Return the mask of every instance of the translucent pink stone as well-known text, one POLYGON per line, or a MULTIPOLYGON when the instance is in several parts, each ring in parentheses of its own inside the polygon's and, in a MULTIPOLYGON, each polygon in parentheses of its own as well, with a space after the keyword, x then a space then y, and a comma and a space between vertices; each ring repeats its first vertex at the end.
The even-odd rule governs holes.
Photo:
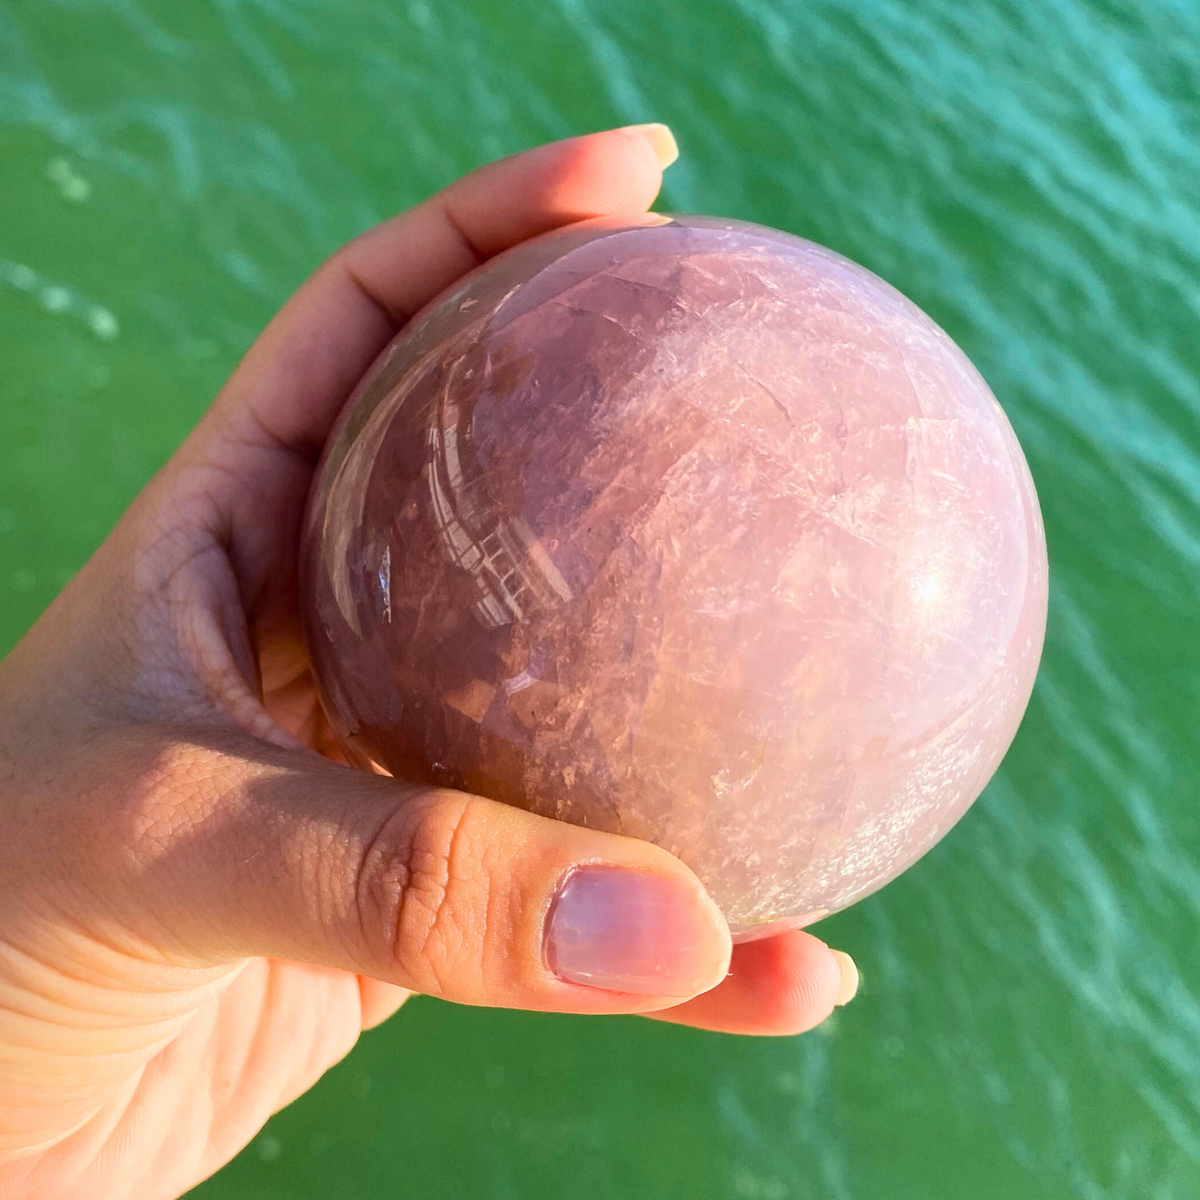
POLYGON ((358 390, 328 448, 307 514, 303 562, 310 652, 327 712, 350 758, 404 777, 454 786, 576 823, 653 840, 692 866, 743 939, 842 908, 896 876, 944 835, 983 788, 1009 745, 1030 695, 1043 639, 1047 596, 1045 541, 1033 485, 1015 435, 981 377, 944 333, 891 286, 829 250, 769 229, 707 218, 587 222, 516 248, 472 274, 406 326, 358 390))

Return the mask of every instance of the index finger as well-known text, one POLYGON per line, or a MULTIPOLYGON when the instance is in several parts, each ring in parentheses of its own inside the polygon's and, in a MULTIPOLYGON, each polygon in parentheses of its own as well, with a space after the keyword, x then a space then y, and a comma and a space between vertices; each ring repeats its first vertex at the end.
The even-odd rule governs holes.
POLYGON ((677 156, 674 140, 666 126, 645 124, 555 142, 479 168, 421 204, 360 236, 328 260, 288 302, 253 346, 221 394, 211 414, 226 436, 254 444, 269 443, 316 458, 349 392, 399 328, 416 311, 461 276, 492 255, 539 233, 587 218, 645 212, 659 191, 663 169, 677 156))

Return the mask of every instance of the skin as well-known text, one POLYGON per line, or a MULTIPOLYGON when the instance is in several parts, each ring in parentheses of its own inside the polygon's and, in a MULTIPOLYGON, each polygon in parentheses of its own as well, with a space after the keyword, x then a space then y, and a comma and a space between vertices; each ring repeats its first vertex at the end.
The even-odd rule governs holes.
POLYGON ((409 315, 479 262, 526 237, 582 218, 647 210, 675 151, 668 131, 653 125, 561 141, 482 168, 416 208, 368 232, 323 264, 264 331, 201 422, 79 574, 0 667, 0 799, 6 817, 0 855, 0 1191, 7 1200, 177 1197, 233 1157, 275 1111, 299 1096, 415 990, 457 1002, 588 1014, 635 1013, 723 1032, 788 1035, 812 1027, 853 994, 858 978, 850 960, 799 930, 732 950, 724 922, 686 866, 653 845, 564 825, 460 793, 425 790, 348 769, 339 759, 314 693, 300 630, 295 569, 299 521, 314 467, 331 425, 355 383, 409 315), (601 863, 664 875, 685 895, 694 951, 669 997, 610 992, 557 979, 545 964, 541 928, 555 888, 577 864, 601 863))

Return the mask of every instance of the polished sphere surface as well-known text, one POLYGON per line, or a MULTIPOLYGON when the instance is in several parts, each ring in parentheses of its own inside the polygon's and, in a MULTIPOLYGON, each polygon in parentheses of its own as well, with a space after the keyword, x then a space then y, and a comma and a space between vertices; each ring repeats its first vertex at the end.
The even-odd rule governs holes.
POLYGON ((1045 628, 1048 564, 1037 498, 1020 446, 989 388, 949 337, 889 284, 829 250, 771 229, 718 219, 654 216, 583 223, 516 247, 475 271, 408 323, 356 391, 324 454, 306 516, 301 560, 309 650, 324 707, 350 759, 401 777, 460 788, 567 821, 649 839, 677 854, 699 875, 741 940, 807 921, 849 905, 901 872, 948 831, 984 787, 1012 740, 1032 690, 1045 628))

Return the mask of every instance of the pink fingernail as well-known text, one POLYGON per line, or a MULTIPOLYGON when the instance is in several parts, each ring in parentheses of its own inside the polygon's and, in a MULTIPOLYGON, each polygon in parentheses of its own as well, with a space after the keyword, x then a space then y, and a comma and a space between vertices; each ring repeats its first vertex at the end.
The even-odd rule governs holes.
POLYGON ((574 870, 563 881, 551 906, 546 929, 545 950, 548 967, 563 980, 598 988, 642 994, 680 997, 693 996, 714 986, 725 976, 729 957, 729 934, 716 908, 694 885, 650 873, 612 867, 585 867, 574 870))

